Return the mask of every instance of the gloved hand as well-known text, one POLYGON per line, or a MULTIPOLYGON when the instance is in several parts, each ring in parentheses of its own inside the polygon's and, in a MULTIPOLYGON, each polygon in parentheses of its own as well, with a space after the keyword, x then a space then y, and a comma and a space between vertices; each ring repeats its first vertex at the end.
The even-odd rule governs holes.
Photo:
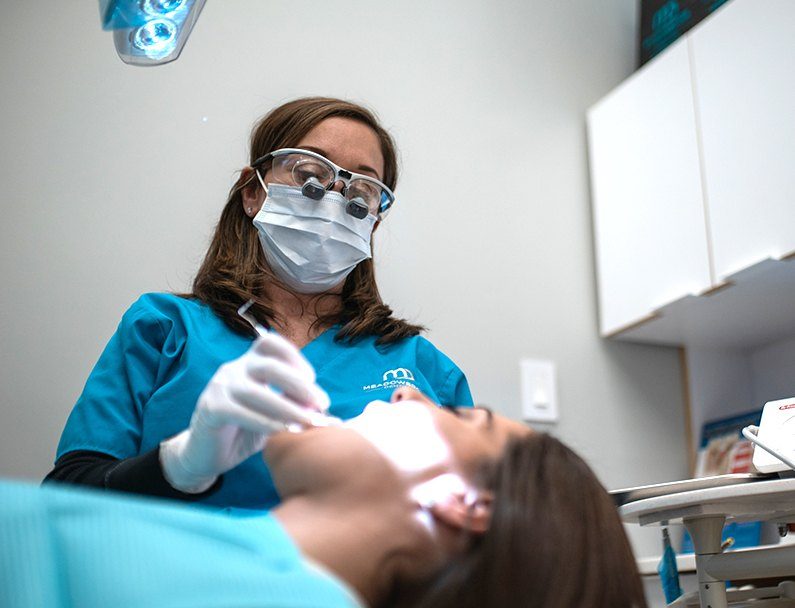
POLYGON ((188 429, 160 443, 160 460, 165 478, 177 490, 190 493, 200 493, 211 487, 217 478, 263 448, 268 434, 285 429, 286 424, 312 425, 319 422, 329 405, 329 397, 315 382, 315 371, 295 346, 277 334, 267 333, 257 339, 243 356, 221 366, 200 395, 188 429))

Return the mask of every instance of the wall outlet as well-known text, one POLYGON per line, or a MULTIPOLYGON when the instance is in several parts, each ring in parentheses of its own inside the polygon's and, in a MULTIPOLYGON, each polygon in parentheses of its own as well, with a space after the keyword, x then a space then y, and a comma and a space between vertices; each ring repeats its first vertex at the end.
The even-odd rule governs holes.
POLYGON ((557 422, 559 418, 555 377, 555 367, 553 362, 548 360, 522 359, 520 363, 522 404, 522 417, 525 421, 534 422, 557 422))

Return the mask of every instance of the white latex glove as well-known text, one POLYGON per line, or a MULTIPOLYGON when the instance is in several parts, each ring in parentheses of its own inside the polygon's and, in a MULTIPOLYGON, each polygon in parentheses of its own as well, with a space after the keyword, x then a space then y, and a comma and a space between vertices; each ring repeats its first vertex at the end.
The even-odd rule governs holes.
POLYGON ((160 443, 160 463, 165 477, 174 488, 187 493, 200 493, 211 487, 217 478, 263 448, 268 435, 285 429, 285 424, 313 425, 322 423, 329 401, 327 394, 315 383, 315 371, 295 346, 277 334, 267 333, 258 338, 244 355, 221 366, 200 395, 188 429, 160 443))

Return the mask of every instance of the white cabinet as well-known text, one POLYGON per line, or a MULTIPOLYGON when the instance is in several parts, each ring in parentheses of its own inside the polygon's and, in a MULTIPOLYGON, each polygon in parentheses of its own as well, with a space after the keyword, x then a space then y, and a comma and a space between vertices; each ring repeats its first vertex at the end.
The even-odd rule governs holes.
MULTIPOLYGON (((746 270, 769 261, 795 256, 795 38, 791 35, 795 19, 795 0, 732 0, 598 103, 588 113, 589 142, 601 335, 681 345, 685 336, 704 327, 701 321, 687 321, 692 310, 705 310, 704 306, 680 306, 676 304, 736 283, 746 270), (681 312, 682 322, 661 317, 681 312)), ((718 336, 732 320, 711 317, 706 309, 711 332, 718 336)), ((794 312, 773 323, 773 331, 794 320, 794 312)))
POLYGON ((795 396, 795 185, 795 0, 732 0, 593 107, 588 114, 588 124, 601 333, 621 340, 682 346, 691 448, 704 421, 759 408, 768 400, 795 396))
POLYGON ((603 335, 615 333, 645 318, 659 306, 692 293, 698 293, 711 287, 692 90, 686 41, 682 40, 619 87, 589 111, 588 122, 594 226, 599 294, 600 327, 603 335))
POLYGON ((719 281, 740 270, 768 258, 779 258, 795 252, 795 43, 792 38, 795 25, 795 2, 791 0, 734 0, 690 35, 693 72, 703 153, 706 207, 709 215, 716 277, 719 281))

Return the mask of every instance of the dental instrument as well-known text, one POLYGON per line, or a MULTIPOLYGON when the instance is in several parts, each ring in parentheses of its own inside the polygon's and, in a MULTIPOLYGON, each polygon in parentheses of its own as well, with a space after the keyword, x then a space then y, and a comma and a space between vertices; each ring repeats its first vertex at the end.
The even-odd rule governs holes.
MULTIPOLYGON (((237 309, 237 314, 248 322, 260 337, 268 335, 268 329, 261 325, 253 315, 248 311, 255 302, 254 298, 249 300, 237 309)), ((337 426, 342 425, 343 421, 339 418, 320 412, 309 411, 306 413, 309 418, 312 427, 318 427, 337 426)), ((285 428, 291 432, 302 432, 305 428, 303 425, 295 423, 285 423, 285 428)))

